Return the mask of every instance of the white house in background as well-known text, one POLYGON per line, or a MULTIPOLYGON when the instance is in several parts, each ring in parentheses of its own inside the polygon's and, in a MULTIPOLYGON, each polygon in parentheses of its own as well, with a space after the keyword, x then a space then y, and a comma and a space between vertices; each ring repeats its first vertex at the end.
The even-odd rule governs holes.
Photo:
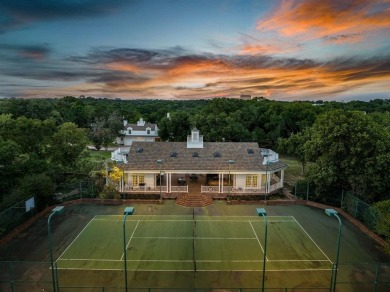
POLYGON ((127 158, 129 151, 130 147, 133 142, 155 142, 158 137, 158 128, 157 124, 147 123, 141 117, 136 124, 131 124, 126 120, 123 121, 123 128, 120 132, 121 136, 116 138, 116 143, 120 146, 118 149, 111 153, 111 159, 115 161, 122 162, 127 162, 127 158))
POLYGON ((123 120, 123 128, 120 132, 123 136, 117 137, 116 142, 119 145, 127 146, 131 146, 134 141, 141 142, 154 142, 158 137, 158 129, 157 124, 147 123, 141 117, 136 124, 129 124, 127 120, 123 120))

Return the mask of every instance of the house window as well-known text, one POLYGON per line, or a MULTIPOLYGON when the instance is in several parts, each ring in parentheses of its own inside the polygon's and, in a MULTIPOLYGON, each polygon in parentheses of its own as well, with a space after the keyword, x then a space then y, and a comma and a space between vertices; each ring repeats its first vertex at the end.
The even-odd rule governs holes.
POLYGON ((249 174, 251 175, 246 175, 246 187, 257 187, 258 181, 258 176, 254 174, 249 174))
POLYGON ((132 134, 132 130, 130 129, 128 129, 128 134, 131 135, 132 134))
POLYGON ((148 136, 150 134, 150 130, 148 128, 147 132, 148 136))
POLYGON ((132 182, 133 186, 136 186, 140 184, 140 183, 144 183, 145 181, 144 174, 132 174, 132 182))
POLYGON ((138 175, 134 174, 132 176, 132 182, 134 186, 138 185, 138 175))

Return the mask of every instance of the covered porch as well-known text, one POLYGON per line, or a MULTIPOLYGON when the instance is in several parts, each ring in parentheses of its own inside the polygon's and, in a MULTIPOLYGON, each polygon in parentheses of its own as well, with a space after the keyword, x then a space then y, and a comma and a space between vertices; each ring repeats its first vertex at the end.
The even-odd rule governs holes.
POLYGON ((173 173, 166 171, 161 171, 161 183, 160 180, 160 172, 156 173, 124 173, 120 185, 120 193, 145 193, 156 194, 161 192, 165 195, 170 196, 180 193, 189 194, 224 195, 233 194, 266 194, 271 193, 279 189, 283 188, 284 169, 277 172, 273 172, 253 174, 239 173, 196 173, 185 172, 181 173, 173 173))

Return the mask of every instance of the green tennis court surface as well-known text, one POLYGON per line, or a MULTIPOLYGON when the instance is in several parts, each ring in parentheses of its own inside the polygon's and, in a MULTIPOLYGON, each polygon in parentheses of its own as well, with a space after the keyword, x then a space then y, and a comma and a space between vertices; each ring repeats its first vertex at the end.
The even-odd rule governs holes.
MULTIPOLYGON (((192 216, 182 215, 178 216, 134 215, 126 217, 126 247, 127 271, 262 271, 264 243, 264 222, 262 217, 250 216, 244 216, 236 217, 196 216, 194 221, 192 216)), ((99 215, 94 217, 60 256, 57 260, 58 269, 66 270, 123 270, 124 263, 123 216, 112 215, 108 216, 99 215)), ((293 216, 268 216, 267 272, 276 271, 308 271, 331 270, 331 261, 293 216)))

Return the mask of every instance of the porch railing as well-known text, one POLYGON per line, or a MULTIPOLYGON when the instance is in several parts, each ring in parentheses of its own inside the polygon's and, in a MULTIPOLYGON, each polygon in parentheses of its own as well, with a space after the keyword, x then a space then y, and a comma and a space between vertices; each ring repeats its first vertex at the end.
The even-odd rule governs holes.
MULTIPOLYGON (((266 191, 265 186, 263 186, 259 188, 250 187, 246 187, 224 186, 222 189, 222 193, 234 193, 238 194, 243 193, 255 193, 259 194, 260 193, 264 194, 266 191)), ((201 186, 201 192, 204 193, 218 193, 219 191, 219 186, 201 186)), ((282 184, 283 183, 279 182, 278 183, 271 185, 269 189, 269 193, 280 188, 282 188, 282 184)))
MULTIPOLYGON (((153 193, 160 192, 160 187, 158 186, 133 186, 129 185, 124 187, 124 192, 135 192, 139 193, 142 192, 149 193, 153 193)), ((167 186, 161 186, 161 191, 163 192, 167 192, 167 186)))
POLYGON ((171 186, 171 192, 181 192, 188 193, 188 185, 184 186, 171 186))
POLYGON ((219 191, 219 186, 203 186, 202 184, 201 189, 201 193, 218 193, 219 191))

